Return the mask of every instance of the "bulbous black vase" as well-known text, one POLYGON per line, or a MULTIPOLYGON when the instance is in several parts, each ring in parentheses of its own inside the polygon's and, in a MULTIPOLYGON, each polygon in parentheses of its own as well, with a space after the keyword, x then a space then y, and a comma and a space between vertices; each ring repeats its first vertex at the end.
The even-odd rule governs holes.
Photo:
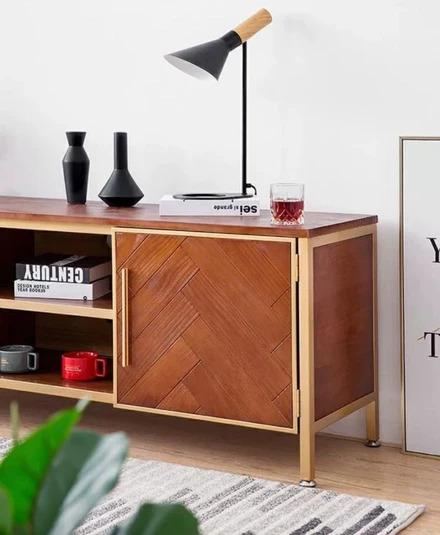
POLYGON ((66 132, 66 134, 69 146, 63 159, 63 168, 67 201, 70 204, 85 204, 87 199, 87 195, 88 179, 90 163, 89 159, 83 145, 86 134, 86 132, 66 132))
POLYGON ((137 185, 128 170, 127 159, 127 133, 123 132, 114 132, 114 170, 109 179, 99 194, 99 196, 108 206, 115 207, 129 207, 133 206, 143 198, 143 193, 137 185))

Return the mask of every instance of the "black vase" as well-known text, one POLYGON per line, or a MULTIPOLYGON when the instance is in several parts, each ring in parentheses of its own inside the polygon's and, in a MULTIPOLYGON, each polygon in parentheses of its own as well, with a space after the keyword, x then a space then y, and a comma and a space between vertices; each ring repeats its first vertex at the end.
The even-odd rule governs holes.
POLYGON ((87 197, 88 178, 90 163, 88 156, 84 149, 83 144, 87 132, 66 132, 67 139, 69 144, 67 151, 63 159, 63 167, 67 201, 70 204, 85 204, 87 197))
POLYGON ((127 133, 123 132, 114 132, 114 170, 109 179, 99 194, 99 196, 108 206, 115 207, 130 207, 135 205, 138 201, 142 199, 144 195, 132 177, 128 170, 127 161, 127 133))

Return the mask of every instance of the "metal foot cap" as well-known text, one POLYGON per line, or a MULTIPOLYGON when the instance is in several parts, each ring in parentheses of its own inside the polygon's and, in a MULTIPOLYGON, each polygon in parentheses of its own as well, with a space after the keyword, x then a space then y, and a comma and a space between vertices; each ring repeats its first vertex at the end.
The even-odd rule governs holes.
POLYGON ((375 448, 377 448, 381 446, 381 444, 379 440, 368 440, 365 444, 366 447, 375 448))
POLYGON ((316 482, 313 480, 306 480, 302 479, 304 480, 300 480, 299 484, 301 487, 308 488, 312 488, 316 487, 316 482))

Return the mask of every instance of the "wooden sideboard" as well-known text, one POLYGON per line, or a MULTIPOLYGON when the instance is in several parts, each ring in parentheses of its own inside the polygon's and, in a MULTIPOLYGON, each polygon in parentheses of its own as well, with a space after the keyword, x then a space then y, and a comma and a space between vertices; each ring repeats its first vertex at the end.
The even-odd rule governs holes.
POLYGON ((42 366, 36 374, 0 375, 0 388, 77 398, 86 397, 124 409, 135 410, 299 434, 301 484, 314 487, 315 433, 354 411, 366 406, 368 445, 378 445, 376 318, 376 216, 338 214, 306 213, 304 226, 271 226, 268 211, 258 218, 159 217, 157 205, 141 205, 127 209, 109 208, 98 202, 72 206, 61 200, 0 197, 0 244, 3 255, 0 271, 0 344, 29 343, 40 349, 42 366), (106 255, 113 261, 113 295, 90 302, 37 299, 13 299, 14 263, 20 258, 46 252, 106 255), (113 378, 84 383, 62 381, 59 374, 61 352, 73 349, 93 349, 113 359, 113 378))

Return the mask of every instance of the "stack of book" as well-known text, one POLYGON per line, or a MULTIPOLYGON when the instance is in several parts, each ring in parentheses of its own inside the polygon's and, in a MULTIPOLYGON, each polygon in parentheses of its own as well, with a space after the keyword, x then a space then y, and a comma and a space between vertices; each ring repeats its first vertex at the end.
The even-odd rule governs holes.
POLYGON ((236 216, 240 217, 251 216, 260 216, 260 203, 259 198, 255 196, 247 198, 225 199, 221 198, 215 199, 177 199, 170 195, 165 195, 160 199, 159 208, 159 216, 236 216))
POLYGON ((111 291, 111 262, 108 258, 76 255, 72 256, 60 255, 49 253, 16 263, 16 279, 14 283, 14 296, 22 298, 43 298, 85 300, 93 300, 105 295, 111 291))

